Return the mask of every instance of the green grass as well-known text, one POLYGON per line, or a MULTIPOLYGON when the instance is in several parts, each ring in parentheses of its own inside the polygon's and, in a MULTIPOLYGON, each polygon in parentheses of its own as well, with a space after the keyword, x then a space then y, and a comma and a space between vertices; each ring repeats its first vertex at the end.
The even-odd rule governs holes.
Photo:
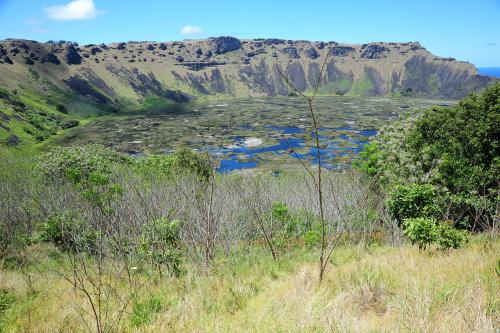
MULTIPOLYGON (((221 252, 208 269, 186 262, 185 273, 181 277, 148 278, 146 286, 134 297, 118 329, 122 332, 317 332, 420 331, 446 332, 493 331, 500 319, 500 292, 498 288, 498 274, 495 270, 500 252, 500 241, 492 242, 477 235, 465 248, 447 253, 433 250, 421 251, 410 245, 395 247, 383 245, 364 246, 360 245, 341 245, 334 252, 330 269, 323 283, 318 282, 318 251, 298 248, 290 250, 275 263, 263 246, 249 244, 240 246, 227 257, 221 252)), ((79 313, 80 305, 87 312, 85 299, 65 281, 47 271, 49 278, 32 275, 37 295, 29 294, 19 272, 2 270, 0 274, 0 287, 14 292, 17 304, 4 312, 4 332, 25 331, 56 331, 69 332, 86 330, 79 313)), ((46 256, 45 262, 50 263, 51 259, 46 256)))
POLYGON ((361 80, 354 82, 351 89, 349 93, 349 95, 362 96, 366 96, 374 87, 373 82, 367 78, 366 77, 361 80))

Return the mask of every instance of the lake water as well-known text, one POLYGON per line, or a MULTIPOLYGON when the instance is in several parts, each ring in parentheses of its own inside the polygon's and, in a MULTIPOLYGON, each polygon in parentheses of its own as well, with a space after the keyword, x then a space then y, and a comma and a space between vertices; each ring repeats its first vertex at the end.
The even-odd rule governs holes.
MULTIPOLYGON (((66 136, 57 140, 56 144, 71 145, 78 144, 99 143, 133 155, 140 155, 146 153, 168 153, 183 145, 204 152, 209 152, 218 162, 218 171, 222 173, 258 167, 273 170, 280 170, 301 167, 298 159, 313 165, 318 162, 307 104, 301 98, 285 97, 270 97, 268 98, 254 98, 199 101, 143 111, 124 113, 114 116, 100 118, 86 125, 70 130, 66 136)), ((451 105, 453 101, 400 98, 369 98, 337 96, 333 97, 319 97, 315 100, 314 107, 320 127, 320 137, 322 164, 325 168, 347 168, 362 148, 377 132, 384 124, 433 105, 451 105)))

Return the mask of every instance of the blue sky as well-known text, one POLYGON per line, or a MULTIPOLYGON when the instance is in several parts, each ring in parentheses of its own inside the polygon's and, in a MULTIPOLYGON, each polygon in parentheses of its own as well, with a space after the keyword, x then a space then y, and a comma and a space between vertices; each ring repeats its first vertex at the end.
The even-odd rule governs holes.
POLYGON ((443 0, 397 1, 381 0, 373 1, 326 0, 288 1, 266 0, 225 1, 108 0, 0 0, 0 39, 12 37, 33 39, 41 41, 62 39, 86 43, 106 43, 118 41, 141 40, 167 41, 225 35, 230 35, 241 38, 261 38, 274 37, 288 39, 301 39, 361 43, 373 41, 418 41, 436 55, 472 62, 479 67, 500 66, 500 0, 443 0))

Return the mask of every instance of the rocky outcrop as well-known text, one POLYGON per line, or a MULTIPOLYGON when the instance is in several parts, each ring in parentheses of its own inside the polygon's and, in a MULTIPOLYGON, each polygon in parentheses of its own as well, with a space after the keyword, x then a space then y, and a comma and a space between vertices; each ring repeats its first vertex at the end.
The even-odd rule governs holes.
POLYGON ((80 65, 82 61, 82 58, 75 47, 73 45, 69 45, 66 50, 65 54, 66 62, 69 65, 80 65))
POLYGON ((384 58, 386 57, 389 50, 389 49, 381 45, 373 44, 369 44, 371 45, 367 45, 364 49, 362 46, 362 49, 361 58, 368 59, 379 59, 384 58))
POLYGON ((57 65, 61 64, 60 63, 60 61, 54 53, 51 52, 42 57, 41 61, 42 63, 47 62, 57 65))
POLYGON ((211 40, 213 44, 214 52, 217 54, 222 54, 238 50, 241 48, 241 43, 239 39, 233 37, 227 36, 223 36, 225 37, 212 38, 211 40))
POLYGON ((300 57, 297 48, 293 47, 285 47, 283 50, 284 53, 291 59, 299 59, 300 57))
POLYGON ((330 54, 335 57, 345 57, 355 52, 355 50, 353 47, 347 46, 336 46, 331 48, 330 54))
POLYGON ((318 58, 320 56, 316 49, 313 47, 309 47, 305 52, 306 56, 311 59, 314 60, 318 58))
MULTIPOLYGON (((65 42, 37 43, 33 41, 19 40, 0 41, 0 84, 4 83, 3 78, 23 74, 21 66, 26 66, 25 77, 30 78, 34 73, 51 81, 62 90, 66 89, 97 103, 112 105, 118 101, 133 98, 140 102, 150 95, 177 100, 186 100, 176 91, 180 90, 197 95, 223 95, 237 97, 287 95, 291 92, 282 74, 300 91, 312 90, 320 78, 321 66, 328 53, 329 58, 320 81, 319 91, 323 94, 345 94, 375 96, 394 95, 440 98, 459 98, 483 88, 495 79, 478 75, 473 64, 435 56, 416 42, 402 43, 392 43, 344 44, 336 42, 313 42, 298 40, 268 39, 240 40, 233 37, 226 36, 202 40, 187 40, 180 42, 135 42, 79 46, 75 43, 65 42), (47 64, 60 64, 60 59, 64 62, 60 67, 47 64)), ((27 86, 44 80, 25 80, 27 86)))

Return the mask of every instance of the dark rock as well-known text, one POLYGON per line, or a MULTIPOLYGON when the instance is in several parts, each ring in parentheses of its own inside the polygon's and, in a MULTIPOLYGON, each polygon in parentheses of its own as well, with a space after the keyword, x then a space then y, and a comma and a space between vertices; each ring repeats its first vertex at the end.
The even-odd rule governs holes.
POLYGON ((31 59, 32 58, 27 57, 25 59, 25 64, 30 65, 34 65, 35 62, 31 59))
POLYGON ((316 49, 313 47, 309 47, 305 52, 307 57, 314 60, 315 59, 316 59, 320 56, 316 49))
POLYGON ((36 60, 40 59, 39 58, 35 53, 30 53, 30 55, 29 55, 31 59, 36 60))
POLYGON ((300 57, 298 53, 298 52, 297 48, 293 47, 285 47, 283 50, 284 53, 288 55, 290 59, 299 59, 300 57))
POLYGON ((126 48, 126 43, 122 43, 124 42, 120 43, 117 45, 117 50, 125 50, 126 48))
POLYGON ((107 50, 108 50, 108 46, 106 44, 102 43, 98 46, 102 48, 100 49, 107 50))
POLYGON ((42 63, 47 62, 52 63, 56 65, 59 65, 60 63, 60 61, 55 54, 51 52, 51 53, 46 54, 41 60, 42 63))
POLYGON ((381 45, 373 44, 369 44, 371 45, 366 46, 361 54, 361 58, 368 59, 378 59, 385 58, 389 49, 381 45))
POLYGON ((253 46, 258 48, 262 47, 263 43, 262 45, 262 42, 255 42, 254 41, 253 46))
POLYGON ((241 43, 239 39, 233 37, 227 36, 223 36, 223 37, 212 38, 212 43, 214 47, 214 52, 218 54, 222 54, 230 52, 235 51, 241 48, 241 43))
POLYGON ((73 45, 69 45, 66 50, 65 56, 66 58, 66 63, 70 65, 77 65, 81 64, 82 60, 82 58, 76 49, 73 45))
POLYGON ((162 50, 166 50, 167 48, 166 44, 164 43, 160 43, 159 45, 159 49, 162 50))
POLYGON ((183 57, 179 55, 179 56, 176 57, 176 61, 179 62, 184 62, 184 57, 183 57))
POLYGON ((198 48, 195 52, 196 54, 201 56, 202 54, 203 56, 203 52, 201 48, 198 48))
POLYGON ((318 49, 322 50, 323 49, 324 49, 326 45, 325 44, 324 42, 319 42, 317 45, 318 49))
POLYGON ((213 54, 211 50, 208 50, 205 55, 206 57, 207 58, 213 57, 212 56, 213 54))
POLYGON ((270 45, 274 45, 285 44, 286 42, 285 40, 281 39, 269 38, 271 39, 265 39, 263 42, 264 44, 269 46, 270 45))
POLYGON ((96 55, 97 53, 101 53, 102 51, 103 50, 98 47, 92 47, 90 51, 92 55, 96 55))
POLYGON ((277 52, 273 52, 272 55, 272 57, 277 58, 278 57, 278 53, 277 52))
POLYGON ((155 47, 151 44, 150 43, 147 47, 147 50, 151 51, 155 50, 155 47))
POLYGON ((213 61, 209 62, 186 62, 181 65, 185 66, 191 70, 198 71, 208 67, 211 67, 225 65, 226 63, 227 62, 222 62, 213 61))
POLYGON ((410 45, 410 49, 411 51, 415 51, 421 49, 425 49, 417 42, 413 42, 408 45, 410 45))
POLYGON ((10 53, 14 55, 16 55, 21 52, 20 51, 17 47, 12 47, 14 48, 11 48, 10 53))
POLYGON ((246 56, 251 58, 252 57, 253 57, 259 54, 266 53, 266 49, 262 48, 258 49, 252 52, 246 53, 246 56))
POLYGON ((349 55, 355 51, 356 50, 352 47, 346 46, 336 46, 332 48, 331 47, 330 54, 333 56, 341 57, 345 57, 349 55))
POLYGON ((22 42, 18 44, 18 47, 23 49, 25 50, 29 50, 29 46, 24 42, 22 42))
POLYGON ((13 65, 13 61, 11 60, 9 56, 6 56, 2 59, 0 59, 1 60, 3 60, 3 63, 7 63, 8 64, 13 65))

